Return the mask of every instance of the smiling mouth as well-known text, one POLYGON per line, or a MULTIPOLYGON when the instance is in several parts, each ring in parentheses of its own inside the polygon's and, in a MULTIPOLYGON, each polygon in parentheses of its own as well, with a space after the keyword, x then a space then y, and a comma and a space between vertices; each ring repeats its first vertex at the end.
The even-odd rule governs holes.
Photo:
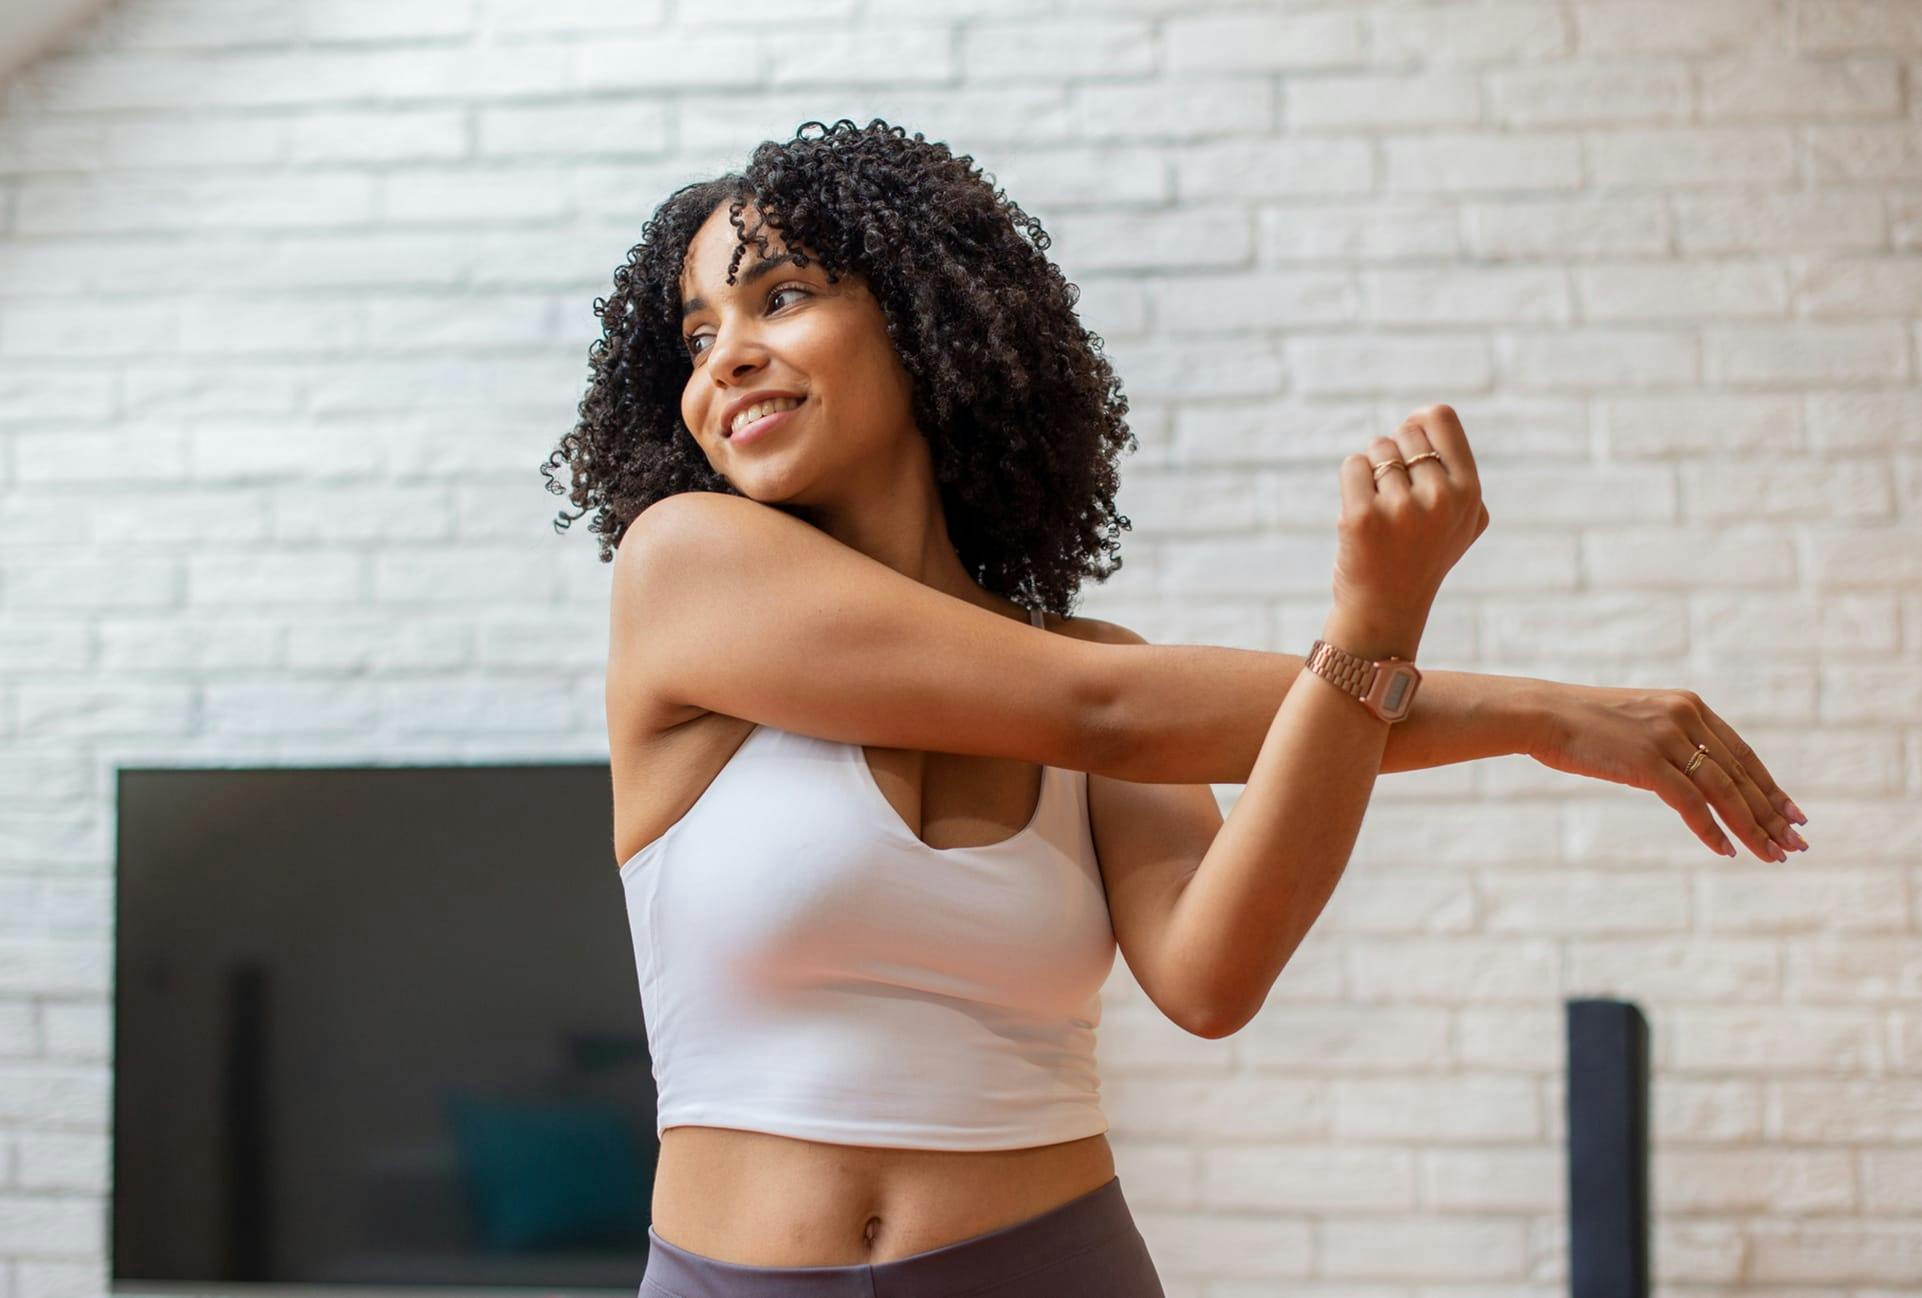
POLYGON ((746 438, 753 434, 764 425, 798 411, 805 403, 807 398, 803 397, 796 400, 794 405, 775 411, 741 427, 738 431, 731 428, 724 429, 724 439, 733 440, 739 437, 746 438))

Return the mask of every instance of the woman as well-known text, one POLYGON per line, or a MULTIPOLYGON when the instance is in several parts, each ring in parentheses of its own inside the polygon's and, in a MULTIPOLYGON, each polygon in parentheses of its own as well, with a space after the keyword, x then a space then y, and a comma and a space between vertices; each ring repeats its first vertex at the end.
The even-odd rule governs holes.
MULTIPOLYGON (((643 1295, 1154 1295, 1163 1292, 1116 1177, 1092 1060, 1100 990, 1118 945, 1150 1000, 1198 1036, 1223 1036, 1246 1021, 1333 891, 1395 722, 1336 679, 1294 691, 1275 656, 1189 645, 1148 650, 1131 630, 1066 613, 1082 581, 1116 571, 1115 457, 1133 447, 1118 386, 1035 222, 941 144, 846 121, 757 149, 745 173, 683 188, 662 204, 616 277, 581 422, 558 452, 615 568, 607 695, 616 831, 659 1094, 661 1150, 643 1295), (1209 784, 1248 785, 1225 827, 1209 784)), ((1440 579, 1487 524, 1471 453, 1451 410, 1436 406, 1342 463, 1340 547, 1325 641, 1369 661, 1411 660, 1440 579)), ((1428 755, 1448 742, 1535 753, 1563 769, 1624 769, 1655 705, 1646 691, 1478 691, 1473 701, 1454 675, 1427 719, 1428 755)), ((1699 794, 1684 818, 1719 839, 1699 794)))

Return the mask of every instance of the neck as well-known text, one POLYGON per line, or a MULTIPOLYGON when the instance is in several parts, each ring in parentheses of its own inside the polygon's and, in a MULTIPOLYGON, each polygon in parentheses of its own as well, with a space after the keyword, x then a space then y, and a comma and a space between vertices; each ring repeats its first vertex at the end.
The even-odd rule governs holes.
POLYGON ((807 507, 796 511, 829 535, 861 553, 918 582, 968 602, 1003 611, 1014 606, 980 587, 965 570, 947 531, 945 514, 928 460, 925 442, 912 438, 912 453, 853 484, 843 499, 825 506, 807 507))

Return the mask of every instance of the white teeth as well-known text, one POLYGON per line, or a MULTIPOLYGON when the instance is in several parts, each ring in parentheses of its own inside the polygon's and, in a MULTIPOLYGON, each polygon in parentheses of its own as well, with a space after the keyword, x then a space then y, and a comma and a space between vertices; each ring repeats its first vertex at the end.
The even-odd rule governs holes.
POLYGON ((790 398, 779 398, 752 406, 737 415, 730 426, 730 434, 740 431, 744 426, 771 413, 794 408, 801 403, 800 399, 790 398))

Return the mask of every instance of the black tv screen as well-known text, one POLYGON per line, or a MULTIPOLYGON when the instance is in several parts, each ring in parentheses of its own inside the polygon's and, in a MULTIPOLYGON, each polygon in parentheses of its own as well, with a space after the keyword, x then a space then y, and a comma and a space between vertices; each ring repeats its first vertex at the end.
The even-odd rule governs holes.
POLYGON ((635 1292, 644 1273, 655 1164, 655 1093, 622 890, 611 843, 608 764, 270 769, 119 769, 110 1274, 115 1285, 483 1286, 635 1292))

